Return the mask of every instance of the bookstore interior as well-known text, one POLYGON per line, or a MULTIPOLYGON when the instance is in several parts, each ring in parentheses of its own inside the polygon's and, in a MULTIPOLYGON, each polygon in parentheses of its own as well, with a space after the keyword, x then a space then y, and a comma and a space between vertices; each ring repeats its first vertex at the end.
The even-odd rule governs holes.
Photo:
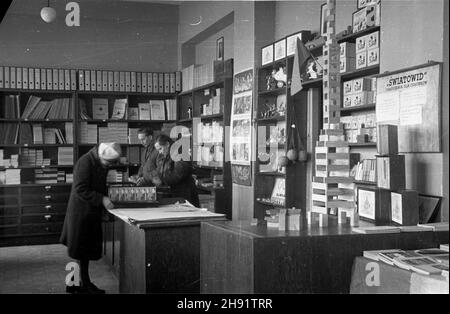
POLYGON ((0 23, 0 293, 93 293, 302 294, 449 293, 449 105, 449 2, 444 0, 193 1, 111 0, 50 1, 11 0, 0 23))

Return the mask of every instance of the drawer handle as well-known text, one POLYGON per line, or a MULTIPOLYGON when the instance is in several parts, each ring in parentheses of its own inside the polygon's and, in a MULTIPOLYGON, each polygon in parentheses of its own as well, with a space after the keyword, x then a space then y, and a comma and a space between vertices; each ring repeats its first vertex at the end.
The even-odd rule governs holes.
POLYGON ((52 208, 52 206, 50 205, 46 205, 45 208, 46 210, 50 211, 52 208))
POLYGON ((52 195, 45 195, 45 199, 48 201, 50 201, 52 197, 50 196, 52 195))
POLYGON ((46 186, 44 187, 46 191, 52 190, 51 189, 52 187, 48 185, 49 186, 46 186))
POLYGON ((48 221, 50 221, 52 217, 52 215, 44 215, 44 218, 48 221))

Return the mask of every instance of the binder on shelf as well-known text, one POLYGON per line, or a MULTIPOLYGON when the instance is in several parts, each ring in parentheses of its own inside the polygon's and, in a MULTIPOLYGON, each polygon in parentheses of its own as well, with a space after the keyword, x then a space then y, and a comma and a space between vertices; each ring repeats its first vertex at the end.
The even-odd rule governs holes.
POLYGON ((65 81, 64 77, 65 73, 64 74, 64 69, 58 69, 58 70, 59 90, 64 90, 65 88, 65 81))
POLYGON ((68 69, 64 69, 64 89, 66 90, 70 90, 71 85, 70 78, 70 70, 68 69))
POLYGON ((108 91, 112 92, 113 90, 114 92, 114 72, 112 71, 108 71, 108 91))
POLYGON ((170 91, 170 77, 169 73, 165 73, 163 74, 164 76, 164 93, 169 93, 170 91))
POLYGON ((58 90, 59 86, 59 80, 58 69, 52 69, 52 74, 53 86, 53 90, 58 90))
POLYGON ((114 80, 114 90, 115 92, 120 91, 120 75, 118 71, 114 71, 113 73, 115 74, 113 74, 114 80))
POLYGON ((70 89, 72 90, 76 90, 76 85, 77 87, 76 80, 77 75, 76 74, 76 70, 72 69, 70 71, 70 89))
POLYGON ((142 92, 144 93, 148 92, 147 91, 148 78, 147 73, 143 72, 142 75, 142 92))
POLYGON ((90 73, 90 81, 91 91, 95 91, 97 90, 96 88, 97 84, 96 77, 96 72, 95 70, 91 70, 90 73))
POLYGON ((147 76, 147 90, 144 92, 152 93, 154 92, 153 87, 154 87, 153 82, 153 73, 148 73, 144 74, 147 76))
POLYGON ((0 88, 4 88, 4 67, 2 66, 0 66, 0 88))
POLYGON ((14 88, 13 89, 17 88, 16 85, 16 68, 14 67, 10 67, 10 88, 14 88))
POLYGON ((136 92, 137 91, 136 86, 136 72, 132 72, 130 73, 131 75, 131 90, 129 91, 134 92, 136 92))
POLYGON ((142 74, 141 72, 137 72, 136 75, 136 90, 138 93, 142 92, 142 84, 141 86, 142 78, 142 74))
MULTIPOLYGON (((16 69, 16 86, 18 89, 22 89, 23 88, 22 81, 22 69, 23 68, 19 67, 17 68, 16 69)), ((1 68, 0 70, 1 72, 1 68)))
POLYGON ((46 69, 40 69, 41 84, 41 88, 42 90, 46 90, 47 88, 47 80, 46 73, 47 73, 46 69))
POLYGON ((4 66, 4 88, 10 88, 10 68, 6 66, 5 68, 4 66))
POLYGON ((39 90, 41 88, 40 75, 40 70, 39 68, 35 68, 34 71, 35 78, 34 81, 35 85, 35 89, 39 90))
POLYGON ((130 92, 131 90, 131 73, 127 71, 126 73, 125 71, 125 90, 126 92, 130 92))
POLYGON ((84 70, 79 70, 78 73, 78 77, 79 89, 80 91, 84 91, 85 89, 85 83, 84 70))
POLYGON ((96 72, 96 90, 99 91, 103 91, 102 78, 102 71, 98 70, 96 72))
POLYGON ((119 71, 119 76, 120 90, 118 90, 122 92, 126 90, 125 81, 125 72, 121 71, 120 73, 119 71))
POLYGON ((175 92, 180 92, 182 90, 181 81, 181 73, 182 72, 179 71, 175 72, 175 92))
POLYGON ((176 73, 172 72, 170 73, 169 74, 169 78, 170 84, 169 89, 169 93, 175 93, 176 89, 175 88, 175 74, 176 73))
POLYGON ((85 87, 85 91, 89 91, 91 90, 90 77, 90 70, 84 70, 84 75, 85 87))
POLYGON ((164 73, 158 73, 158 93, 164 93, 164 73))
POLYGON ((35 89, 35 79, 34 68, 28 68, 28 89, 33 90, 35 89))
POLYGON ((104 91, 108 91, 108 86, 109 88, 108 81, 108 71, 102 71, 102 90, 104 91))
POLYGON ((152 90, 153 88, 153 93, 159 93, 159 85, 158 80, 159 76, 158 73, 153 73, 153 85, 152 90))
POLYGON ((28 76, 29 76, 28 72, 28 68, 22 68, 22 83, 23 89, 28 89, 29 87, 29 80, 28 76))
MULTIPOLYGON (((53 88, 52 71, 52 69, 46 69, 46 76, 47 88, 45 89, 49 90, 52 90, 53 88)), ((81 88, 80 89, 81 91, 81 88)))

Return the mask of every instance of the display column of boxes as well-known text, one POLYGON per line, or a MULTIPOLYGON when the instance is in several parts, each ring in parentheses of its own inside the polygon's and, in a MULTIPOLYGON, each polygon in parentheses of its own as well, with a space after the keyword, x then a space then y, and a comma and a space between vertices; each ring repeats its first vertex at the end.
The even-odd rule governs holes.
POLYGON ((378 154, 376 157, 377 167, 377 187, 372 189, 362 188, 358 188, 358 207, 361 219, 373 221, 377 224, 386 224, 392 222, 401 225, 416 225, 419 221, 418 196, 416 191, 405 189, 405 155, 398 155, 398 135, 397 126, 393 125, 378 125, 378 132, 377 148, 378 154), (374 202, 371 204, 370 198, 374 198, 374 202), (373 192, 373 196, 369 195, 373 192))
POLYGON ((363 36, 356 38, 356 69, 361 69, 372 66, 379 65, 379 60, 380 62, 379 55, 380 51, 379 46, 379 31, 363 36))

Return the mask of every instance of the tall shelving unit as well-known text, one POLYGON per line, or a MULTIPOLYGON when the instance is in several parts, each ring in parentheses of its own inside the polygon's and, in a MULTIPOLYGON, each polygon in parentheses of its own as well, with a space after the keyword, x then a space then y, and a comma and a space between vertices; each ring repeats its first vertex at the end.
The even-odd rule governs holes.
MULTIPOLYGON (((61 232, 71 188, 71 182, 53 183, 35 183, 34 171, 39 169, 45 171, 49 169, 64 171, 69 174, 73 173, 73 167, 78 158, 87 152, 98 143, 98 137, 96 143, 82 143, 79 132, 81 121, 98 126, 105 126, 109 123, 123 123, 127 129, 148 126, 158 130, 166 123, 175 123, 175 120, 115 120, 109 119, 99 120, 92 119, 84 120, 79 117, 79 100, 84 99, 88 113, 92 115, 92 98, 108 98, 109 112, 111 114, 115 99, 127 99, 128 107, 137 107, 139 103, 154 100, 176 99, 177 93, 169 93, 104 92, 96 91, 21 89, 0 89, 0 124, 12 124, 20 126, 17 142, 20 143, 21 126, 28 124, 38 124, 45 128, 56 128, 61 129, 66 139, 65 124, 71 122, 73 143, 59 144, 35 144, 32 136, 23 143, 19 144, 15 143, 0 143, 0 148, 3 152, 3 158, 7 159, 12 155, 19 155, 19 162, 18 167, 11 165, 0 167, 0 170, 13 169, 21 170, 20 183, 16 184, 0 184, 0 246, 57 243, 61 232), (72 105, 71 119, 20 119, 28 100, 31 95, 40 97, 42 101, 49 101, 59 98, 69 98, 72 105), (24 165, 22 161, 24 149, 34 149, 43 151, 43 158, 50 158, 50 165, 24 165), (6 99, 10 95, 17 96, 20 108, 18 118, 5 118, 4 111, 6 99), (72 164, 58 164, 58 148, 73 148, 72 164)), ((130 163, 119 164, 115 169, 132 174, 137 173, 139 166, 139 162, 130 163)), ((141 156, 141 143, 132 144, 122 142, 123 155, 129 160, 129 152, 131 147, 137 148, 141 156)))
MULTIPOLYGON (((293 55, 284 58, 262 66, 257 69, 257 89, 256 130, 257 148, 255 186, 254 217, 260 220, 266 215, 266 211, 276 208, 306 208, 307 190, 307 163, 299 161, 294 162, 290 161, 285 167, 278 167, 278 159, 287 153, 293 142, 297 142, 297 149, 299 149, 299 140, 303 143, 303 147, 306 151, 308 116, 307 96, 309 88, 321 88, 321 78, 302 82, 303 90, 291 97, 290 89, 294 59, 293 55), (270 88, 266 82, 273 70, 277 71, 285 66, 287 77, 287 83, 282 87, 270 88), (284 202, 273 202, 271 197, 275 184, 280 184, 284 189, 285 193, 284 202), (267 116, 267 108, 274 104, 278 113, 267 116), (285 100, 285 113, 280 116, 278 106, 285 100), (264 134, 260 134, 265 128, 264 134)), ((316 55, 321 47, 316 47, 310 51, 316 55)))
POLYGON ((225 153, 225 147, 228 147, 226 132, 230 124, 233 82, 233 73, 224 72, 223 77, 211 83, 180 93, 177 98, 178 118, 177 125, 184 126, 186 131, 182 136, 188 138, 190 159, 196 179, 198 193, 210 195, 213 200, 211 206, 216 212, 225 214, 228 219, 232 219, 231 200, 232 191, 231 170, 231 165, 225 153), (217 98, 219 110, 206 109, 215 96, 217 98))

